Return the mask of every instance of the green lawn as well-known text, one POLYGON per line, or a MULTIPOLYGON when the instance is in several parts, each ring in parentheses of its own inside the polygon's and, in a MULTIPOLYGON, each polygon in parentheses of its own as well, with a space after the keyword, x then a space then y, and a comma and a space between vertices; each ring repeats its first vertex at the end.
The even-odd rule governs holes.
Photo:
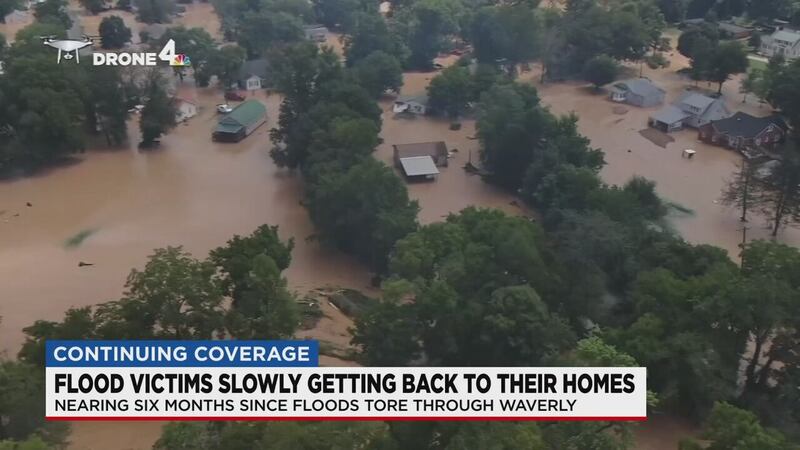
POLYGON ((749 68, 750 70, 755 69, 763 70, 767 68, 767 63, 758 59, 748 58, 749 62, 749 68))

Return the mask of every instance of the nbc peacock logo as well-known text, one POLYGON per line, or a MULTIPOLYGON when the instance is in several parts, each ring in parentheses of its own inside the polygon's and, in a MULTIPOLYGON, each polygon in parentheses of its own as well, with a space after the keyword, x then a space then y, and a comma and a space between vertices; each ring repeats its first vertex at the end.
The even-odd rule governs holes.
POLYGON ((175 56, 170 63, 170 66, 182 67, 189 66, 191 65, 191 61, 189 57, 187 55, 183 54, 176 54, 175 56))

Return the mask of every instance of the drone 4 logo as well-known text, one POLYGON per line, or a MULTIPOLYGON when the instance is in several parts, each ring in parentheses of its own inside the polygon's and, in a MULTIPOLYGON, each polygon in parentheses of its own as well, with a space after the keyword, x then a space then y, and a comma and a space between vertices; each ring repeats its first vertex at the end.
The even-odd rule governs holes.
MULTIPOLYGON (((143 52, 131 53, 127 52, 113 53, 96 52, 92 53, 92 64, 96 66, 129 66, 133 65, 148 66, 156 66, 159 61, 166 61, 170 66, 183 67, 191 65, 190 58, 184 54, 175 54, 175 40, 169 39, 159 53, 143 52)), ((76 63, 80 63, 80 50, 93 45, 93 38, 84 34, 83 40, 57 39, 53 36, 45 36, 41 37, 43 44, 58 49, 57 63, 60 65, 63 51, 63 59, 68 60, 75 59, 76 63)))

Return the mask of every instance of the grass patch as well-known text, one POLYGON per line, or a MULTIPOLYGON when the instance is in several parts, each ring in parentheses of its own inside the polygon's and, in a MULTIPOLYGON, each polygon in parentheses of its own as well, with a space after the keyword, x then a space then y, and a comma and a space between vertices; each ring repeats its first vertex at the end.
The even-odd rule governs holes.
POLYGON ((767 67, 767 63, 763 61, 756 59, 752 58, 748 58, 749 66, 749 70, 754 70, 752 69, 761 70, 765 70, 767 67))
POLYGON ((64 244, 65 248, 75 248, 81 245, 86 239, 98 230, 92 229, 84 229, 79 232, 66 240, 64 244))

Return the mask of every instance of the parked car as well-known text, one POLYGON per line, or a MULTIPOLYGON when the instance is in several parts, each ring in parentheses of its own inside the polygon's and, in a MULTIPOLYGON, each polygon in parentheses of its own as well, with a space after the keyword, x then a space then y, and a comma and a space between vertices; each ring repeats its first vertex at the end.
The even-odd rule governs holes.
POLYGON ((231 105, 225 104, 220 104, 216 105, 217 112, 221 114, 227 114, 233 111, 233 108, 229 106, 231 105))
POLYGON ((237 91, 231 90, 225 92, 225 100, 234 101, 244 101, 245 99, 244 95, 237 91))

